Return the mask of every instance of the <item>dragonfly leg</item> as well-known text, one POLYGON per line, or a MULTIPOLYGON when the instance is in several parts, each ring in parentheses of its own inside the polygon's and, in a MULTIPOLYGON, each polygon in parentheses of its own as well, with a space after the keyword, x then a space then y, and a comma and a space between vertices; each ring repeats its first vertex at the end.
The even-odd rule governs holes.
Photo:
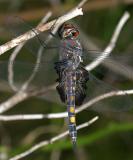
POLYGON ((49 34, 54 38, 58 39, 58 38, 55 34, 50 31, 49 34))

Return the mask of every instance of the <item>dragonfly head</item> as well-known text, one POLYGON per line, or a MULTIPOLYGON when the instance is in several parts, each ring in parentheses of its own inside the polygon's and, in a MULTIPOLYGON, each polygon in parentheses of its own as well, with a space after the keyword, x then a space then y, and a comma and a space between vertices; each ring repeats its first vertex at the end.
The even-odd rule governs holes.
POLYGON ((79 34, 79 32, 77 28, 73 25, 69 23, 65 23, 59 28, 58 33, 61 39, 77 39, 77 38, 79 34))

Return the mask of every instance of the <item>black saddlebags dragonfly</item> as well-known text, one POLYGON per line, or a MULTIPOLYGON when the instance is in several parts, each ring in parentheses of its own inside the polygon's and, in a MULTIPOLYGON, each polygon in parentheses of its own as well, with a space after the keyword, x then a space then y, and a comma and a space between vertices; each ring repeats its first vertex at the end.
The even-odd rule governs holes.
MULTIPOLYGON (((34 89, 40 89, 51 85, 57 82, 56 90, 48 91, 45 95, 45 99, 56 102, 62 102, 67 105, 68 119, 68 125, 70 136, 72 140, 73 145, 77 144, 76 143, 77 135, 76 126, 75 111, 75 107, 83 104, 97 96, 111 91, 117 90, 114 86, 114 88, 100 80, 99 80, 87 70, 86 65, 95 58, 99 56, 100 52, 96 51, 88 51, 82 48, 82 44, 79 39, 80 35, 79 31, 73 24, 69 23, 65 23, 58 29, 58 34, 54 36, 48 44, 44 42, 47 38, 47 33, 42 33, 34 38, 28 41, 25 45, 24 51, 27 47, 31 54, 24 52, 23 58, 28 59, 25 63, 19 60, 12 62, 13 67, 14 79, 14 83, 16 90, 22 89, 22 85, 29 77, 32 73, 36 67, 36 71, 34 75, 30 80, 27 87, 26 86, 27 91, 31 91, 34 89), (34 64, 34 60, 36 61, 34 64)), ((109 100, 104 101, 104 105, 100 103, 95 104, 99 110, 114 110, 116 111, 125 110, 132 107, 132 102, 128 95, 125 94, 124 96, 114 97, 107 99, 109 100)), ((0 62, 0 80, 8 80, 9 76, 8 69, 9 64, 6 62, 0 62)), ((19 20, 19 23, 17 20, 17 30, 14 26, 16 35, 23 33, 30 27, 19 20)), ((116 60, 122 60, 122 63, 124 63, 124 58, 119 56, 114 58, 116 60)), ((122 69, 126 71, 126 67, 122 65, 122 69)), ((113 57, 111 56, 106 59, 108 60, 113 57)), ((104 73, 101 74, 104 76, 104 73)), ((130 76, 133 77, 133 75, 130 76)))

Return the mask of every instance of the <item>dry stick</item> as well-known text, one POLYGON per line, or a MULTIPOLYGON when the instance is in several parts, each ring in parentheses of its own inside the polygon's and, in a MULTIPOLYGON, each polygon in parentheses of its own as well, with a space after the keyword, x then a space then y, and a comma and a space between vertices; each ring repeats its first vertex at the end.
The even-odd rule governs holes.
POLYGON ((10 109, 16 105, 17 104, 25 100, 30 97, 37 95, 37 93, 39 93, 43 92, 44 94, 48 92, 50 90, 56 89, 55 88, 56 84, 46 87, 43 89, 39 91, 35 91, 31 92, 30 93, 21 91, 21 90, 18 92, 13 96, 4 102, 0 104, 0 114, 10 109))
POLYGON ((130 16, 131 15, 127 12, 126 11, 120 20, 117 26, 116 27, 116 28, 112 37, 109 44, 101 54, 100 56, 96 58, 93 62, 86 66, 86 69, 89 71, 93 70, 95 68, 105 60, 110 54, 114 48, 116 44, 116 42, 118 38, 123 27, 129 18, 130 16))
POLYGON ((8 42, 0 46, 0 55, 11 49, 16 46, 34 37, 41 32, 43 32, 50 29, 56 22, 56 26, 58 26, 58 27, 66 21, 67 21, 77 16, 82 15, 83 15, 82 8, 74 8, 74 9, 70 11, 66 14, 58 18, 58 22, 57 19, 47 23, 36 28, 34 30, 36 33, 33 32, 33 30, 31 30, 8 42))
POLYGON ((77 7, 80 8, 86 3, 87 3, 88 0, 82 0, 78 5, 77 7))
MULTIPOLYGON (((102 55, 101 53, 101 57, 99 56, 95 61, 94 59, 94 64, 93 62, 85 68, 90 70, 95 68, 94 67, 94 66, 96 67, 97 65, 101 65, 99 64, 103 62, 101 61, 104 61, 107 55, 107 53, 104 57, 103 54, 107 52, 108 49, 109 54, 110 54, 114 47, 117 40, 118 36, 119 35, 122 28, 126 22, 129 17, 129 14, 126 12, 122 17, 116 28, 114 33, 109 44, 106 48, 106 50, 105 48, 106 52, 104 51, 102 55), (102 57, 104 58, 101 58, 102 57), (96 61, 96 64, 95 62, 96 61)), ((18 94, 18 96, 17 94, 15 95, 5 102, 3 102, 0 106, 0 113, 2 113, 8 110, 14 106, 14 104, 16 104, 32 96, 31 93, 22 93, 21 91, 22 96, 21 98, 19 91, 18 94), (17 99, 17 95, 19 98, 17 99), (15 103, 14 101, 15 99, 15 103), (16 96, 16 99, 15 97, 16 96)), ((36 92, 36 93, 40 93, 38 92, 40 91, 36 92)), ((38 94, 34 94, 34 96, 36 95, 38 94)), ((44 91, 46 92, 45 88, 44 91)), ((50 88, 49 86, 48 89, 50 88)))
MULTIPOLYGON (((53 134, 57 133, 58 135, 60 130, 60 133, 62 128, 60 126, 54 125, 50 124, 52 125, 47 125, 43 126, 45 125, 35 128, 28 133, 20 142, 19 144, 25 145, 26 143, 26 145, 33 144, 35 140, 39 137, 40 137, 40 135, 48 134, 51 133, 55 133, 53 134)), ((64 130, 64 125, 63 128, 64 130)), ((64 131, 63 129, 62 131, 64 131)))
MULTIPOLYGON (((36 114, 14 115, 6 115, 2 116, 1 114, 0 119, 0 121, 9 121, 24 120, 33 120, 48 119, 55 119, 64 118, 68 116, 68 113, 66 112, 59 112, 61 113, 57 113, 43 114, 36 114)), ((115 96, 125 96, 125 94, 127 95, 131 95, 133 94, 133 90, 120 90, 118 91, 112 91, 98 96, 92 99, 83 105, 77 108, 76 109, 76 114, 77 114, 86 109, 90 107, 96 103, 107 98, 109 98, 115 96)))
MULTIPOLYGON (((54 142, 61 139, 66 136, 69 135, 69 131, 65 131, 67 132, 64 132, 54 137, 49 140, 43 141, 35 145, 28 150, 16 156, 9 159, 10 160, 18 160, 27 156, 35 151, 40 148, 53 143, 54 142)), ((89 121, 82 124, 76 127, 77 130, 79 130, 86 127, 90 126, 92 124, 97 120, 98 120, 98 116, 95 117, 89 121)))
POLYGON ((5 102, 1 103, 0 108, 0 114, 4 112, 10 108, 11 108, 17 104, 17 103, 22 101, 26 99, 28 97, 28 93, 24 92, 21 92, 21 91, 17 93, 13 96, 7 100, 5 102))
POLYGON ((115 46, 117 40, 119 36, 119 34, 121 31, 124 25, 130 17, 130 14, 127 12, 125 12, 117 26, 112 37, 112 39, 111 39, 109 44, 106 48, 101 54, 101 55, 96 58, 92 63, 86 66, 86 68, 89 72, 90 71, 97 67, 100 63, 104 63, 107 66, 114 70, 115 68, 115 71, 119 71, 119 73, 125 76, 131 80, 133 80, 133 73, 132 68, 129 68, 131 67, 121 65, 119 62, 112 62, 112 60, 110 59, 108 59, 108 57, 111 53, 115 46), (106 58, 106 62, 105 60, 106 58))
POLYGON ((89 101, 87 103, 76 109, 76 113, 78 113, 86 109, 96 103, 107 98, 109 98, 115 96, 119 96, 132 95, 133 94, 133 90, 121 90, 117 91, 112 91, 101 95, 96 97, 89 101))
MULTIPOLYGON (((130 79, 128 80, 133 80, 133 68, 127 65, 125 66, 122 62, 121 64, 121 60, 119 63, 118 58, 116 61, 115 57, 113 58, 109 56, 109 59, 107 56, 106 60, 103 61, 102 64, 104 66, 117 74, 122 75, 124 77, 130 79)), ((83 30, 82 32, 80 28, 80 38, 82 42, 83 46, 84 44, 85 49, 89 51, 90 56, 94 57, 92 56, 95 55, 95 50, 97 53, 97 50, 100 54, 102 52, 101 48, 94 44, 93 40, 91 38, 87 37, 85 33, 83 33, 83 30), (92 54, 91 52, 92 50, 92 54)))
MULTIPOLYGON (((15 48, 10 57, 8 64, 8 80, 9 84, 12 89, 12 90, 17 91, 19 90, 15 85, 14 82, 14 72, 13 70, 14 62, 16 58, 16 57, 25 44, 27 42, 23 42, 25 43, 22 43, 15 48)), ((38 68, 38 65, 40 61, 40 54, 38 53, 37 57, 37 61, 33 70, 33 72, 30 76, 28 80, 25 82, 21 88, 22 88, 21 90, 25 90, 33 78, 34 78, 38 68)), ((41 26, 42 25, 47 22, 50 17, 51 17, 52 13, 53 12, 49 12, 45 15, 47 16, 44 16, 40 23, 39 23, 37 27, 41 26)))
MULTIPOLYGON (((12 90, 16 91, 20 90, 15 86, 14 81, 14 75, 13 68, 14 62, 16 58, 16 57, 25 44, 27 42, 23 42, 25 43, 22 43, 15 48, 10 57, 8 65, 8 80, 9 84, 12 89, 12 90)), ((37 27, 44 24, 45 23, 46 23, 51 16, 52 14, 52 12, 48 12, 46 15, 41 21, 38 25, 37 27)), ((21 88, 26 88, 26 87, 29 83, 34 77, 36 70, 37 67, 36 64, 32 74, 26 84, 21 88)))

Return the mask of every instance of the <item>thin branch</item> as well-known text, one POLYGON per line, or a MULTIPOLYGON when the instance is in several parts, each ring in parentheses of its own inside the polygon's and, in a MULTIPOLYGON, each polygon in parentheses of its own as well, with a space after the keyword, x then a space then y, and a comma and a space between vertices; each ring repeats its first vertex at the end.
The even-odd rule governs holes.
MULTIPOLYGON (((2 116, 1 114, 0 119, 0 121, 9 121, 24 120, 38 120, 47 118, 48 119, 55 119, 64 118, 68 116, 68 113, 66 112, 61 112, 59 113, 42 114, 35 114, 19 115, 6 115, 2 116)), ((133 94, 133 90, 121 90, 117 91, 112 91, 98 96, 92 99, 78 108, 77 108, 75 112, 77 113, 75 114, 77 114, 86 109, 90 107, 96 103, 107 98, 113 97, 116 96, 120 96, 131 95, 133 94)))
POLYGON ((113 50, 116 44, 116 42, 118 39, 119 35, 121 31, 128 19, 129 19, 130 15, 128 12, 125 12, 123 16, 121 18, 117 26, 116 27, 116 28, 112 37, 109 44, 105 49, 93 62, 86 66, 86 69, 89 71, 93 70, 95 68, 105 60, 110 54, 113 50))
MULTIPOLYGON (((64 132, 54 137, 49 140, 43 141, 30 148, 30 149, 16 156, 9 159, 10 160, 18 160, 25 157, 29 155, 38 149, 47 145, 54 143, 54 142, 59 140, 68 135, 69 135, 69 131, 65 131, 67 132, 64 132)), ((82 124, 76 127, 77 130, 79 130, 83 128, 87 127, 94 123, 97 119, 98 121, 98 116, 95 117, 89 121, 82 124)))
MULTIPOLYGON (((40 137, 40 135, 48 134, 51 133, 55 133, 53 134, 58 133, 59 133, 59 130, 61 133, 61 127, 57 126, 58 125, 54 125, 50 124, 52 125, 45 125, 44 127, 44 125, 40 127, 36 128, 35 128, 31 131, 22 139, 20 143, 23 145, 27 144, 25 145, 33 144, 35 140, 39 137, 40 137)), ((64 125, 63 128, 64 130, 64 125)), ((62 131, 64 131, 63 129, 62 131)))
POLYGON ((87 3, 88 0, 82 0, 78 5, 77 7, 80 8, 86 3, 87 3))
POLYGON ((0 121, 9 121, 24 120, 38 120, 47 118, 48 119, 57 119, 64 118, 68 117, 68 113, 66 112, 60 112, 62 113, 57 113, 43 114, 33 114, 19 115, 0 115, 0 121))
POLYGON ((18 91, 18 88, 15 86, 14 81, 14 74, 13 69, 14 61, 17 55, 24 45, 24 43, 22 43, 16 47, 12 53, 8 62, 8 82, 10 86, 13 91, 18 91))
POLYGON ((34 30, 36 33, 33 32, 33 29, 25 33, 10 41, 0 46, 0 55, 11 49, 20 44, 34 37, 41 32, 43 32, 50 29, 56 22, 56 26, 58 26, 58 27, 63 23, 66 21, 67 21, 77 16, 82 15, 83 15, 82 8, 78 9, 80 8, 74 8, 74 9, 70 11, 66 14, 62 16, 57 19, 51 21, 34 29, 34 30))
POLYGON ((44 94, 50 90, 56 89, 55 88, 56 84, 49 86, 44 88, 37 91, 27 92, 21 91, 21 90, 18 92, 13 96, 4 102, 0 104, 0 114, 1 114, 6 111, 10 109, 16 105, 17 104, 27 99, 27 98, 31 98, 30 97, 38 95, 44 93, 44 94))
MULTIPOLYGON (((11 55, 9 59, 8 66, 8 81, 10 86, 14 91, 18 91, 18 88, 15 86, 14 81, 14 73, 13 68, 14 62, 16 58, 16 57, 25 44, 27 42, 24 42, 22 43, 15 48, 11 55)), ((22 87, 23 89, 27 89, 26 88, 31 81, 34 77, 37 71, 38 65, 40 61, 39 62, 40 58, 40 53, 39 51, 37 58, 37 62, 35 66, 32 74, 29 78, 24 84, 22 87)), ((50 17, 51 17, 52 13, 53 12, 48 12, 43 18, 39 24, 36 26, 38 27, 42 25, 47 22, 50 17)))
MULTIPOLYGON (((130 80, 133 80, 133 68, 127 65, 126 66, 122 63, 121 62, 121 61, 116 60, 115 57, 113 59, 110 55, 108 59, 107 57, 106 60, 102 61, 102 65, 114 72, 127 78, 130 80)), ((83 45, 86 50, 91 51, 93 52, 91 53, 92 52, 89 52, 90 56, 91 56, 95 55, 93 53, 94 53, 93 51, 97 51, 96 52, 98 51, 100 54, 102 51, 102 49, 96 45, 90 37, 86 37, 88 36, 80 29, 80 38, 83 45)))
POLYGON ((121 90, 117 91, 112 91, 98 96, 87 102, 87 103, 76 109, 76 113, 78 113, 88 108, 89 107, 90 107, 94 104, 98 102, 107 98, 114 97, 115 96, 119 96, 132 95, 133 94, 133 90, 121 90))
POLYGON ((26 99, 28 95, 29 94, 25 92, 21 92, 21 91, 15 94, 15 95, 4 102, 0 105, 0 114, 8 110, 17 104, 17 103, 22 101, 26 99))

